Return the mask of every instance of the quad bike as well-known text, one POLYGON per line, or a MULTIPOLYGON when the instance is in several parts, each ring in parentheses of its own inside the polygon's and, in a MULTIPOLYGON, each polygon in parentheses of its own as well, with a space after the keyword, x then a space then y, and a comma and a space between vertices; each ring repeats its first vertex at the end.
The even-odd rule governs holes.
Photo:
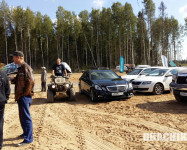
POLYGON ((75 99, 75 92, 73 86, 73 84, 69 81, 69 77, 55 76, 51 76, 51 81, 49 85, 48 83, 47 98, 47 102, 51 103, 54 102, 54 99, 59 96, 64 96, 69 98, 69 100, 74 101, 75 99))

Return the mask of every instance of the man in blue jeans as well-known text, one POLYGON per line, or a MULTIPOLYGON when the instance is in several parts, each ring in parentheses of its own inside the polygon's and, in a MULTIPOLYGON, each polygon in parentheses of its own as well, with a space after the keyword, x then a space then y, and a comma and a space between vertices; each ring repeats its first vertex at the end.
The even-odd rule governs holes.
POLYGON ((4 118, 4 114, 5 104, 6 104, 8 99, 9 99, 10 92, 10 88, 9 81, 6 74, 4 74, 1 70, 0 73, 0 150, 2 149, 3 143, 3 130, 4 118))
POLYGON ((30 112, 30 106, 32 101, 32 97, 34 94, 33 90, 34 84, 34 78, 32 73, 32 69, 28 64, 24 62, 24 56, 22 52, 20 51, 15 51, 12 56, 13 56, 13 60, 15 64, 18 64, 18 72, 16 76, 11 82, 15 84, 15 101, 17 101, 19 110, 19 117, 22 129, 23 129, 23 135, 22 135, 24 139, 23 142, 19 143, 18 146, 23 146, 33 142, 33 126, 31 117, 30 112))

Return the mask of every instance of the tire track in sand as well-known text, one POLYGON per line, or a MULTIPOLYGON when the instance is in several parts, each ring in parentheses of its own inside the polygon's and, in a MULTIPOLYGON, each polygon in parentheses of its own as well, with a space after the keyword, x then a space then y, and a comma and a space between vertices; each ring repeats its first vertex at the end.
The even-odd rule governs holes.
POLYGON ((41 145, 39 140, 40 136, 40 135, 42 132, 44 125, 44 121, 46 113, 46 110, 48 106, 48 104, 44 104, 43 106, 42 104, 42 109, 40 108, 39 107, 37 112, 37 110, 34 112, 41 114, 38 116, 41 116, 37 119, 39 120, 39 124, 38 122, 36 126, 38 127, 35 129, 34 136, 34 141, 35 141, 38 143, 34 145, 33 148, 34 149, 42 149, 40 147, 41 145))
MULTIPOLYGON (((63 116, 60 116, 60 114, 67 114, 69 119, 72 121, 70 125, 73 127, 74 125, 75 130, 75 134, 74 132, 76 140, 76 141, 78 145, 78 149, 83 150, 87 150, 86 143, 83 131, 82 126, 77 116, 79 116, 78 112, 77 114, 77 109, 75 105, 69 104, 65 104, 63 109, 60 110, 64 112, 62 112, 57 114, 60 119, 64 120, 63 116)), ((58 112, 54 111, 52 112, 56 114, 58 112)))

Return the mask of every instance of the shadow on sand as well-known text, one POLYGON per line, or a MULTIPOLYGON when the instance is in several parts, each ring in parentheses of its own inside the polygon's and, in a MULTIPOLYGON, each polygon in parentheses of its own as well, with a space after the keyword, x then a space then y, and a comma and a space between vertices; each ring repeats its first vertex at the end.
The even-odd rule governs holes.
POLYGON ((187 103, 179 103, 175 100, 173 98, 173 100, 158 102, 147 102, 142 104, 138 104, 135 106, 141 109, 151 111, 157 113, 164 113, 179 114, 187 114, 187 103))

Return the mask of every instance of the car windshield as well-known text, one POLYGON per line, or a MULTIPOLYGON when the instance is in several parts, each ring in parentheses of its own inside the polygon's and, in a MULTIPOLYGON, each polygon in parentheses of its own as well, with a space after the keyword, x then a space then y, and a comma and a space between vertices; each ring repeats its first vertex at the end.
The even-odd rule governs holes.
POLYGON ((156 69, 159 69, 157 68, 146 68, 148 69, 144 69, 141 73, 142 75, 146 75, 152 71, 156 69))
POLYGON ((135 69, 129 73, 127 74, 130 75, 137 75, 144 69, 135 69))
POLYGON ((146 76, 162 76, 169 70, 167 69, 158 69, 156 70, 155 70, 147 74, 146 76))
POLYGON ((95 80, 110 79, 115 79, 120 77, 115 73, 113 71, 109 71, 108 69, 108 71, 102 70, 98 71, 94 71, 90 73, 92 74, 90 74, 91 80, 95 80))

